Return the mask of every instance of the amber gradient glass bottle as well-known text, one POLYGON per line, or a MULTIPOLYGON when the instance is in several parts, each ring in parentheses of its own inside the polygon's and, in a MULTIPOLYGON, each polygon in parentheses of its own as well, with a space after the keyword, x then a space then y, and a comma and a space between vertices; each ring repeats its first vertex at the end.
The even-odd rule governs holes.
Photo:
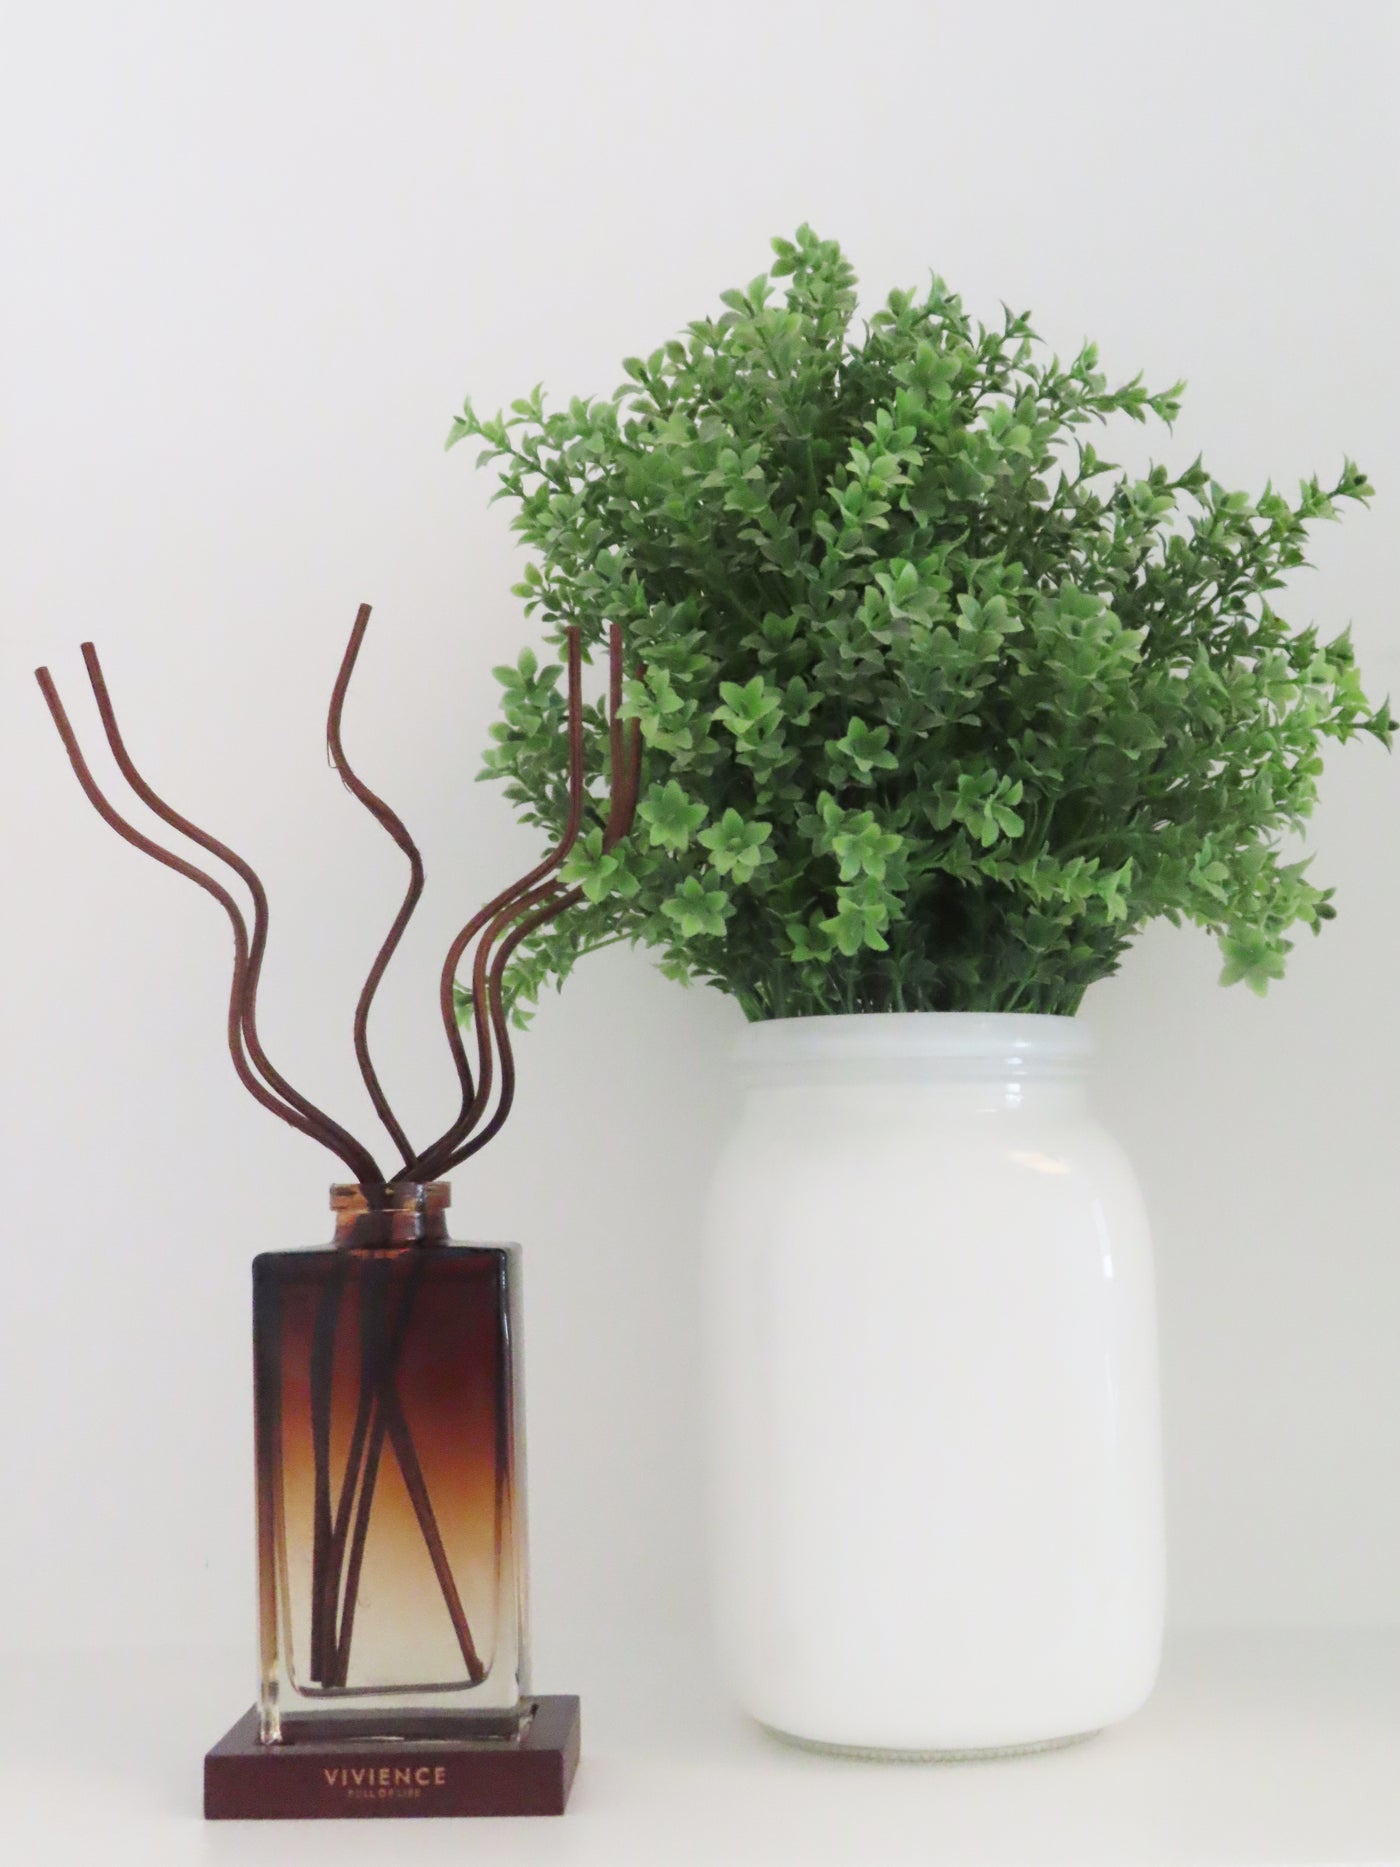
POLYGON ((260 1732, 265 1744, 336 1735, 360 1737, 499 1736, 514 1732, 529 1685, 516 1247, 451 1243, 445 1232, 446 1184, 333 1187, 337 1235, 329 1248, 262 1254, 253 1263, 261 1659, 260 1732))

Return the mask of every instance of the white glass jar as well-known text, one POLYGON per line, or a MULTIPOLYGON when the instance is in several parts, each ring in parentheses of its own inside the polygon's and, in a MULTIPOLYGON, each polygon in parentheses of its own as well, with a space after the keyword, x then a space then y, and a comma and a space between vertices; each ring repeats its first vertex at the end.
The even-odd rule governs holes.
POLYGON ((748 1027, 737 1046, 744 1091, 715 1171, 708 1207, 705 1295, 713 1602, 728 1673, 744 1708, 780 1734, 843 1749, 933 1754, 1038 1747, 1088 1733, 1134 1712, 1152 1691, 1161 1651, 1165 1571, 1153 1273, 1146 1217, 1130 1164, 1087 1106, 1086 1075, 1093 1040, 1079 1020, 1042 1016, 914 1013, 780 1020, 748 1027))

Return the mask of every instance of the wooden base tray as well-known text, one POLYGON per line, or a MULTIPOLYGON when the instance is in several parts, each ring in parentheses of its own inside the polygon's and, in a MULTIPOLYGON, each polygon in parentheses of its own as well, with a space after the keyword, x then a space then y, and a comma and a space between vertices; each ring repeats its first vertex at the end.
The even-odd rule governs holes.
POLYGON ((576 1696, 544 1696, 532 1700, 534 1711, 519 1736, 508 1739, 299 1739, 294 1743, 266 1746, 259 1743, 257 1711, 250 1709, 205 1757, 204 1812, 207 1819, 386 1818, 563 1814, 579 1758, 580 1704, 576 1696))

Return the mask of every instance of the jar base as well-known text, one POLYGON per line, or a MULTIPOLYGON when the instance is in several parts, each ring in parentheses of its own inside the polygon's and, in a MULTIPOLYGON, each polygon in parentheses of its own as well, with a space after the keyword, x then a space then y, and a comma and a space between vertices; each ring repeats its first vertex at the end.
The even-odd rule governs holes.
POLYGON ((1084 1743, 1101 1733, 1096 1729, 1024 1743, 1001 1746, 913 1748, 866 1746, 830 1742, 796 1735, 756 1719, 762 1729, 785 1744, 815 1753, 859 1760, 894 1763, 951 1763, 993 1761, 1058 1750, 1084 1743))

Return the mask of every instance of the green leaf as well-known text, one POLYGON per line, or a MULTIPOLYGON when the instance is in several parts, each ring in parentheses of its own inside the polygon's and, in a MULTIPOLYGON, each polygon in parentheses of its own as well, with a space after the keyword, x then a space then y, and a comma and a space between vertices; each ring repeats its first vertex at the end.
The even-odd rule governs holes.
POLYGON ((889 925, 891 898, 879 887, 867 881, 859 887, 838 889, 836 914, 825 919, 821 924, 842 954, 852 958, 866 948, 878 952, 889 951, 882 929, 889 925))
POLYGON ((560 869, 560 880, 566 885, 580 886, 589 902, 600 903, 614 896, 624 901, 637 895, 640 889, 639 880, 629 869, 621 852, 604 852, 602 845, 603 831, 595 828, 578 842, 560 869))
POLYGON ((884 880, 890 859, 902 848, 902 839, 898 833, 883 830, 870 811, 839 813, 840 828, 830 835, 830 849, 838 859, 840 880, 848 883, 866 874, 876 880, 884 880))
POLYGON ((723 936, 726 922, 734 910, 726 895, 721 891, 707 889, 697 877, 689 876, 661 906, 662 913, 675 924, 677 930, 683 938, 723 936))
POLYGON ((1256 995, 1265 996, 1270 981, 1284 977, 1285 955, 1290 943, 1271 937, 1259 929, 1244 929, 1239 932, 1223 936, 1220 943, 1225 959, 1220 982, 1226 986, 1243 980, 1256 995))
POLYGON ((767 686, 764 677, 760 672, 743 685, 725 681, 719 683, 720 706, 714 716, 739 739, 746 740, 759 736, 771 729, 782 712, 782 696, 767 686))
POLYGON ((891 733, 886 725, 869 726, 857 715, 850 721, 842 738, 826 741, 826 750, 833 759, 847 762, 864 777, 877 770, 897 770, 898 761, 889 749, 891 733))
POLYGON ((775 860, 774 852, 766 846, 772 835, 772 825, 766 822, 746 822, 736 809, 729 807, 719 823, 700 834, 699 840, 710 852, 709 863, 719 874, 729 876, 737 884, 749 883, 760 867, 775 860))
POLYGON ((649 844, 680 854, 688 847, 695 832, 708 814, 707 807, 703 802, 692 803, 680 783, 674 778, 661 785, 653 784, 637 809, 637 817, 647 827, 649 844))
POLYGON ((789 921, 784 926, 788 938, 790 958, 800 963, 826 964, 837 950, 835 942, 825 923, 815 918, 810 922, 789 921))

